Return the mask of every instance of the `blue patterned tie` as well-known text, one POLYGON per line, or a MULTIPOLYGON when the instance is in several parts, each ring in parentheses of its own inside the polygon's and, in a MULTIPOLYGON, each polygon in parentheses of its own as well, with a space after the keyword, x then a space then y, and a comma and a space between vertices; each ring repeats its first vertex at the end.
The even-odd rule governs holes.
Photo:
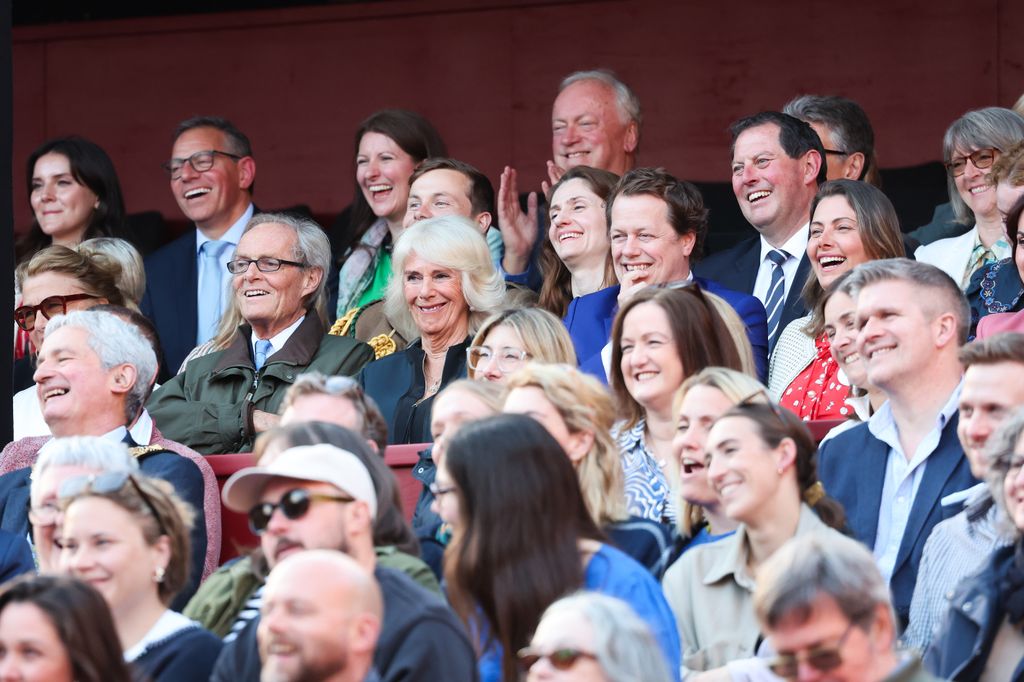
POLYGON ((765 306, 767 317, 769 340, 769 355, 773 352, 780 330, 780 324, 785 301, 785 275, 782 265, 788 258, 788 254, 780 250, 772 250, 766 256, 774 265, 769 288, 765 300, 765 306))
POLYGON ((199 295, 197 334, 196 341, 197 345, 201 345, 214 336, 223 310, 223 300, 224 288, 222 274, 224 268, 220 262, 220 258, 225 248, 232 245, 227 242, 212 240, 204 243, 200 249, 202 264, 200 269, 198 285, 199 295))
POLYGON ((272 343, 268 340, 257 340, 255 347, 255 367, 258 372, 266 361, 272 349, 272 343))

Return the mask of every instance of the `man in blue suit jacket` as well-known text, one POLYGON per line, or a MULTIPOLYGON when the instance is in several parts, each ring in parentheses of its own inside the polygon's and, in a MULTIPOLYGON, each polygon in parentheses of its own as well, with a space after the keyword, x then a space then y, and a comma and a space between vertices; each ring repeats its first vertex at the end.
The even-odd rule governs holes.
POLYGON ((800 292, 811 270, 806 251, 809 234, 810 207, 819 186, 826 178, 825 154, 819 137, 806 122, 779 112, 763 112, 740 120, 732 125, 732 186, 740 208, 746 218, 759 234, 725 251, 712 255, 695 267, 698 274, 711 279, 730 289, 756 296, 767 308, 770 303, 770 289, 777 269, 781 267, 783 292, 781 314, 769 312, 768 327, 771 347, 787 323, 808 313, 800 292), (778 266, 773 259, 781 256, 782 262, 778 266))
POLYGON ((252 193, 256 168, 249 139, 227 120, 216 117, 196 117, 182 122, 175 132, 171 160, 164 165, 169 174, 171 190, 181 210, 196 227, 145 259, 146 289, 140 308, 156 326, 163 349, 161 381, 173 376, 190 350, 213 337, 220 315, 227 306, 225 291, 230 279, 226 266, 253 212, 252 193))
POLYGON ((755 298, 729 290, 709 280, 693 278, 690 268, 691 255, 700 254, 707 231, 707 213, 700 193, 692 184, 677 179, 662 169, 642 168, 627 172, 607 201, 609 232, 614 268, 620 284, 574 300, 567 311, 565 322, 573 340, 581 368, 607 381, 600 354, 609 340, 613 320, 620 303, 638 290, 648 286, 682 282, 692 279, 705 290, 720 296, 732 305, 746 325, 761 378, 766 377, 768 344, 765 310, 755 298))
POLYGON ((957 436, 959 394, 962 386, 962 370, 958 355, 959 346, 966 341, 969 316, 967 302, 956 283, 936 267, 902 258, 861 264, 843 283, 840 290, 856 299, 858 323, 862 325, 857 348, 870 382, 884 392, 889 401, 868 421, 824 443, 819 454, 819 476, 827 492, 844 506, 853 535, 872 548, 880 569, 890 582, 895 610, 905 626, 924 545, 934 525, 957 511, 939 503, 944 496, 970 488, 976 483, 957 436))

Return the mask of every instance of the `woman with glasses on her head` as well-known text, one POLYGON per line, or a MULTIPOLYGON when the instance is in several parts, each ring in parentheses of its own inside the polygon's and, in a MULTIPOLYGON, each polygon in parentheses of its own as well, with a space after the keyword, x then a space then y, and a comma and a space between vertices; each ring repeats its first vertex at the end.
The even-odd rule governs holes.
POLYGON ((499 415, 468 424, 450 442, 445 460, 438 472, 439 495, 435 503, 442 517, 453 525, 453 535, 445 556, 445 575, 449 600, 476 642, 482 682, 518 680, 516 652, 527 645, 545 609, 558 598, 582 588, 624 599, 651 629, 670 672, 679 670, 679 642, 673 620, 659 586, 643 566, 606 543, 587 510, 573 468, 558 442, 536 420, 522 415, 499 415))
POLYGON ((753 376, 722 367, 708 367, 693 375, 684 382, 676 396, 677 429, 672 442, 673 454, 668 472, 678 483, 672 487, 677 491, 678 517, 677 523, 683 551, 708 542, 713 542, 732 535, 738 523, 725 514, 718 494, 712 487, 707 475, 705 448, 710 427, 720 416, 743 400, 767 401, 763 386, 753 376))
POLYGON ((55 576, 28 576, 6 584, 0 591, 0 674, 4 680, 19 680, 23 682, 129 682, 132 678, 124 659, 110 611, 102 596, 92 587, 78 580, 55 576))
POLYGON ((864 182, 848 180, 835 180, 823 184, 811 204, 810 232, 806 251, 813 275, 808 278, 802 294, 812 313, 791 322, 782 332, 771 359, 769 378, 769 392, 773 398, 805 420, 838 419, 846 415, 845 400, 850 390, 830 352, 829 339, 825 331, 819 302, 831 283, 860 264, 873 260, 904 257, 905 253, 899 222, 891 202, 880 190, 864 182))
POLYGON ((501 306, 505 295, 505 284, 496 271, 485 241, 476 226, 467 219, 455 216, 443 216, 422 221, 408 228, 397 241, 393 256, 393 272, 384 303, 389 318, 395 322, 404 337, 415 340, 402 350, 369 363, 357 377, 368 395, 374 399, 387 419, 390 443, 423 443, 431 440, 430 417, 432 403, 436 394, 451 382, 466 376, 467 351, 471 336, 488 316, 501 306))
POLYGON ((714 421, 705 444, 708 481, 719 497, 724 514, 739 525, 733 536, 689 550, 669 569, 662 583, 666 597, 674 611, 683 649, 683 667, 694 672, 718 668, 730 662, 754 656, 761 637, 751 598, 758 567, 791 537, 808 533, 837 533, 844 523, 842 508, 827 496, 817 477, 817 453, 814 440, 797 416, 772 404, 752 404, 744 400, 714 421))
POLYGON ((135 473, 115 472, 69 479, 61 486, 60 495, 64 518, 59 537, 62 569, 97 588, 110 607, 126 661, 132 664, 137 678, 161 682, 208 678, 222 646, 221 640, 188 618, 170 610, 167 606, 187 581, 190 562, 189 534, 194 513, 174 492, 169 483, 135 473))
POLYGON ((676 428, 676 416, 673 407, 676 392, 687 377, 709 366, 724 366, 741 372, 745 364, 725 323, 705 294, 696 284, 679 288, 647 288, 636 293, 620 309, 613 324, 610 378, 621 421, 616 425, 614 434, 621 452, 629 514, 672 525, 676 516, 665 471, 672 454, 672 443, 676 428))
POLYGON ((570 336, 559 318, 540 308, 505 309, 493 315, 483 322, 467 350, 467 362, 469 370, 468 378, 501 383, 507 382, 509 375, 528 362, 576 364, 576 355, 570 336))
POLYGON ((915 251, 915 258, 919 261, 935 265, 951 276, 963 289, 967 288, 974 273, 986 265, 1012 256, 996 201, 996 190, 989 177, 993 165, 1002 153, 1024 138, 1024 118, 1013 111, 998 107, 990 107, 968 112, 953 123, 946 131, 943 142, 943 156, 948 175, 947 181, 950 199, 957 221, 974 227, 962 236, 947 238, 922 246, 915 251))
POLYGON ((615 418, 614 406, 606 388, 595 378, 570 365, 529 363, 510 377, 503 412, 531 416, 542 424, 561 446, 576 472, 583 497, 594 523, 607 534, 613 545, 645 566, 659 580, 667 567, 674 542, 672 528, 660 523, 630 515, 626 502, 620 453, 611 433, 615 418))

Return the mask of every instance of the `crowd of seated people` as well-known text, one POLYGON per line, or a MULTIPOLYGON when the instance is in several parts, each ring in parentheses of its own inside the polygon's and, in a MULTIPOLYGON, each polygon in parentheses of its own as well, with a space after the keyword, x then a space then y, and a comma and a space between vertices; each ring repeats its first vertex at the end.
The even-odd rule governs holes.
POLYGON ((552 149, 541 191, 520 196, 517 169, 505 167, 497 183, 451 151, 422 114, 392 108, 370 114, 355 133, 355 202, 326 229, 304 214, 266 211, 255 205, 256 145, 230 121, 217 116, 190 117, 175 129, 165 167, 175 201, 193 228, 145 258, 125 238, 124 200, 111 158, 79 136, 47 140, 27 161, 27 187, 34 223, 16 248, 14 438, 0 453, 0 679, 437 682, 689 680, 1024 681, 1024 249, 1024 104, 966 111, 935 144, 948 172, 949 212, 964 229, 935 224, 906 236, 883 184, 868 114, 849 98, 808 95, 733 122, 729 161, 736 204, 756 235, 707 256, 708 208, 695 184, 639 162, 642 113, 637 96, 609 71, 573 72, 560 83, 551 109, 552 149))

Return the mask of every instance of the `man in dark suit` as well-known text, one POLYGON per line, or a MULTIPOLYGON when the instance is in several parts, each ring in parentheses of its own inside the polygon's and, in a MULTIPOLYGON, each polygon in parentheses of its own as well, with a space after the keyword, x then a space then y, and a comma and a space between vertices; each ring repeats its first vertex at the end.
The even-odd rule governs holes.
POLYGON ((141 305, 142 312, 152 320, 158 331, 164 351, 163 380, 174 375, 190 350, 212 338, 228 300, 225 291, 231 279, 226 267, 248 221, 253 215, 252 195, 256 168, 249 139, 231 123, 223 118, 205 116, 187 119, 175 131, 171 159, 163 165, 169 174, 171 190, 181 210, 196 227, 145 259, 147 286, 141 305))
POLYGON ((710 278, 731 289, 753 295, 765 305, 767 315, 770 350, 787 324, 808 312, 800 293, 811 270, 806 250, 809 234, 810 206, 820 183, 825 181, 826 167, 821 139, 808 124, 796 118, 776 112, 763 112, 740 120, 732 125, 732 186, 742 213, 759 234, 725 251, 712 255, 694 268, 700 276, 710 278))
POLYGON ((745 324, 759 371, 765 377, 767 365, 767 335, 764 309, 754 297, 729 290, 715 282, 691 276, 690 257, 700 253, 707 230, 707 214, 700 192, 691 184, 677 179, 662 169, 642 168, 627 172, 608 199, 607 208, 613 265, 620 284, 576 299, 570 305, 565 320, 582 368, 606 381, 601 354, 609 339, 614 316, 620 304, 638 290, 648 286, 681 283, 691 279, 705 290, 722 297, 735 309, 745 324))
POLYGON ((890 584, 896 611, 905 626, 924 545, 934 526, 957 510, 939 503, 946 496, 972 487, 976 482, 957 436, 958 407, 962 385, 962 367, 958 356, 959 346, 966 341, 970 316, 967 302, 957 284, 937 267, 904 259, 894 259, 861 264, 841 285, 840 291, 857 300, 858 352, 866 367, 869 381, 884 392, 888 400, 870 420, 839 435, 822 446, 819 456, 819 476, 827 492, 845 506, 848 524, 855 537, 873 549, 878 566, 890 584))

